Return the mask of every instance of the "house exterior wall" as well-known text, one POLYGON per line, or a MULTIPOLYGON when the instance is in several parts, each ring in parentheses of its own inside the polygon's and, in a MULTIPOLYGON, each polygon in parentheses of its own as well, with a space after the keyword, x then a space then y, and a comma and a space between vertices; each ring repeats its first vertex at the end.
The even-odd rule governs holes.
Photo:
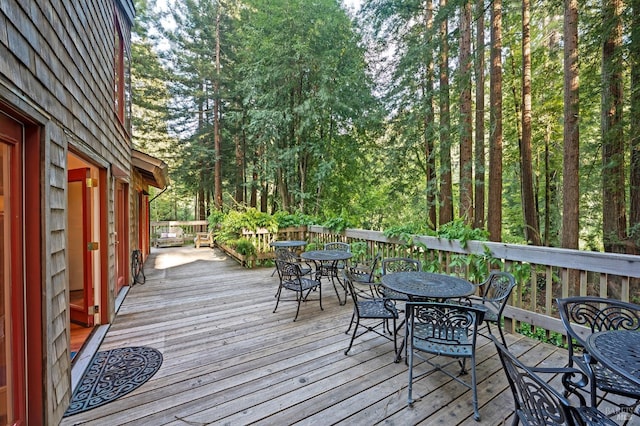
MULTIPOLYGON (((131 176, 131 150, 129 130, 119 120, 114 108, 114 58, 116 23, 120 24, 125 50, 129 50, 131 26, 134 12, 132 0, 2 0, 0 4, 0 109, 29 117, 41 131, 39 167, 41 179, 41 215, 42 237, 40 242, 43 307, 43 419, 29 419, 29 424, 58 424, 68 405, 71 395, 71 359, 69 351, 69 313, 66 247, 68 153, 72 152, 106 171, 106 202, 107 240, 102 243, 101 250, 107 250, 101 267, 107 279, 108 293, 113 295, 115 253, 113 232, 114 228, 114 167, 131 176)), ((106 316, 110 322, 115 314, 112 295, 104 307, 109 309, 106 316)))

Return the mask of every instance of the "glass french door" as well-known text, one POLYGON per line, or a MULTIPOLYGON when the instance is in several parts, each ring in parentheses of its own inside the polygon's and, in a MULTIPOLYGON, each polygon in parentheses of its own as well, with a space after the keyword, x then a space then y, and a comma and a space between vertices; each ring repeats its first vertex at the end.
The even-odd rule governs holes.
POLYGON ((68 170, 68 214, 69 268, 69 291, 71 320, 86 326, 92 326, 94 322, 93 305, 94 298, 91 237, 91 224, 90 215, 91 207, 90 190, 87 184, 91 177, 89 168, 68 170))

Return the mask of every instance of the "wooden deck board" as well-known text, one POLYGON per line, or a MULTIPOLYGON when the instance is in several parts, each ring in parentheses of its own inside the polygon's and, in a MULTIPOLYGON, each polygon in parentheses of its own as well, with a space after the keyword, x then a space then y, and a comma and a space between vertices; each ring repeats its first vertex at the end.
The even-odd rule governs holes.
MULTIPOLYGON (((343 355, 351 337, 345 334, 353 309, 350 303, 341 307, 331 285, 323 283, 323 311, 316 300, 303 302, 297 322, 293 322, 296 303, 282 303, 273 314, 277 277, 271 277, 272 268, 245 269, 216 250, 184 247, 154 251, 145 264, 147 283, 131 288, 99 350, 138 345, 151 346, 163 352, 163 365, 156 375, 136 391, 104 406, 64 419, 62 425, 90 424, 101 425, 141 425, 280 424, 321 425, 337 424, 364 425, 383 423, 391 425, 432 424, 497 425, 511 422, 513 401, 495 349, 488 339, 479 336, 478 361, 478 388, 481 422, 474 422, 470 391, 446 376, 435 371, 414 383, 415 404, 407 406, 407 368, 404 362, 394 363, 393 343, 370 333, 356 340, 348 356, 343 355)), ((526 363, 533 365, 560 365, 566 362, 567 354, 564 350, 517 335, 507 335, 510 349, 526 363)))

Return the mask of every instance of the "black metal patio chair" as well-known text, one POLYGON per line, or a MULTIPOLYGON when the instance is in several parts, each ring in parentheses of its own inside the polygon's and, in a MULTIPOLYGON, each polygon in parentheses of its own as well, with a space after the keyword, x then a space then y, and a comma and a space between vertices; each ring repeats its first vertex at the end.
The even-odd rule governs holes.
POLYGON ((538 426, 556 425, 560 426, 587 425, 617 425, 597 408, 583 405, 574 406, 560 393, 539 376, 540 373, 585 376, 579 369, 563 367, 557 368, 539 368, 524 366, 512 353, 493 336, 489 336, 494 342, 506 374, 514 400, 516 414, 511 425, 516 426, 521 422, 525 425, 538 426))
MULTIPOLYGON (((291 250, 281 247, 275 248, 275 259, 278 260, 298 264, 300 267, 300 271, 303 276, 310 275, 313 269, 308 263, 304 262, 291 251, 291 250)), ((276 270, 281 283, 282 277, 279 269, 276 263, 276 270)), ((279 294, 282 287, 280 284, 276 293, 274 297, 278 297, 279 294)))
POLYGON ((635 411, 640 401, 640 390, 637 385, 602 365, 589 356, 582 356, 579 352, 584 348, 586 336, 590 333, 611 330, 629 330, 640 331, 640 305, 606 298, 583 296, 556 299, 558 305, 560 317, 567 332, 567 340, 569 355, 569 366, 576 365, 589 376, 589 390, 592 407, 597 405, 597 390, 624 396, 636 400, 631 406, 618 405, 635 411))
POLYGON ((476 285, 477 289, 477 296, 471 296, 469 299, 473 305, 485 307, 484 323, 486 326, 489 334, 491 334, 491 328, 490 324, 494 324, 498 329, 503 345, 506 345, 502 324, 502 316, 509 297, 516 284, 514 276, 508 272, 498 271, 491 271, 487 279, 483 282, 476 285))
POLYGON ((371 261, 365 263, 347 267, 350 273, 351 280, 354 285, 354 290, 362 292, 368 292, 373 297, 379 296, 379 284, 376 279, 377 279, 376 275, 380 261, 382 256, 379 252, 371 261))
POLYGON ((476 341, 478 324, 483 321, 484 309, 458 304, 450 304, 434 302, 406 302, 406 308, 407 328, 408 332, 407 340, 409 372, 408 403, 413 405, 413 381, 436 370, 443 373, 472 391, 472 401, 475 421, 480 421, 476 381, 476 341), (427 365, 433 367, 419 374, 414 374, 415 358, 425 361, 420 366, 427 365), (469 358, 471 366, 471 381, 464 381, 459 377, 467 372, 465 363, 469 358), (456 373, 451 371, 450 365, 458 363, 461 369, 456 373), (439 357, 447 357, 452 359, 444 364, 438 363, 439 357), (437 356, 425 356, 423 353, 437 356))
POLYGON ((317 290, 320 309, 323 310, 322 305, 322 297, 321 284, 319 278, 314 279, 302 274, 299 264, 280 260, 276 260, 276 265, 278 270, 278 274, 280 278, 280 285, 277 294, 277 301, 273 312, 275 313, 281 300, 284 301, 293 301, 297 302, 297 307, 296 314, 293 321, 296 321, 299 313, 301 302, 310 300, 307 298, 311 292, 317 290), (281 299, 283 290, 287 290, 295 292, 295 299, 281 299))
POLYGON ((396 324, 398 317, 398 312, 394 304, 387 299, 365 295, 365 294, 356 290, 354 286, 354 278, 349 270, 344 270, 344 280, 346 284, 354 303, 354 309, 349 326, 345 333, 348 335, 353 325, 353 333, 348 347, 345 351, 345 355, 347 355, 352 346, 355 339, 369 332, 373 332, 385 338, 394 342, 394 356, 397 351, 396 324), (393 323, 393 328, 387 327, 390 319, 393 323), (363 328, 365 329, 358 334, 358 328, 363 328), (367 324, 362 324, 360 320, 365 320, 367 324))

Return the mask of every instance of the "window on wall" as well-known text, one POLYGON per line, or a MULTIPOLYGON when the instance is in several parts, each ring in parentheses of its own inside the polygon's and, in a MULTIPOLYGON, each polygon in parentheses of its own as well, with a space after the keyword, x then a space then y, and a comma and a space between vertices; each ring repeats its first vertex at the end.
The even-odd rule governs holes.
POLYGON ((115 73, 114 77, 115 109, 118 118, 130 134, 130 108, 131 96, 130 73, 130 62, 121 25, 116 16, 115 25, 115 50, 114 55, 115 73))

